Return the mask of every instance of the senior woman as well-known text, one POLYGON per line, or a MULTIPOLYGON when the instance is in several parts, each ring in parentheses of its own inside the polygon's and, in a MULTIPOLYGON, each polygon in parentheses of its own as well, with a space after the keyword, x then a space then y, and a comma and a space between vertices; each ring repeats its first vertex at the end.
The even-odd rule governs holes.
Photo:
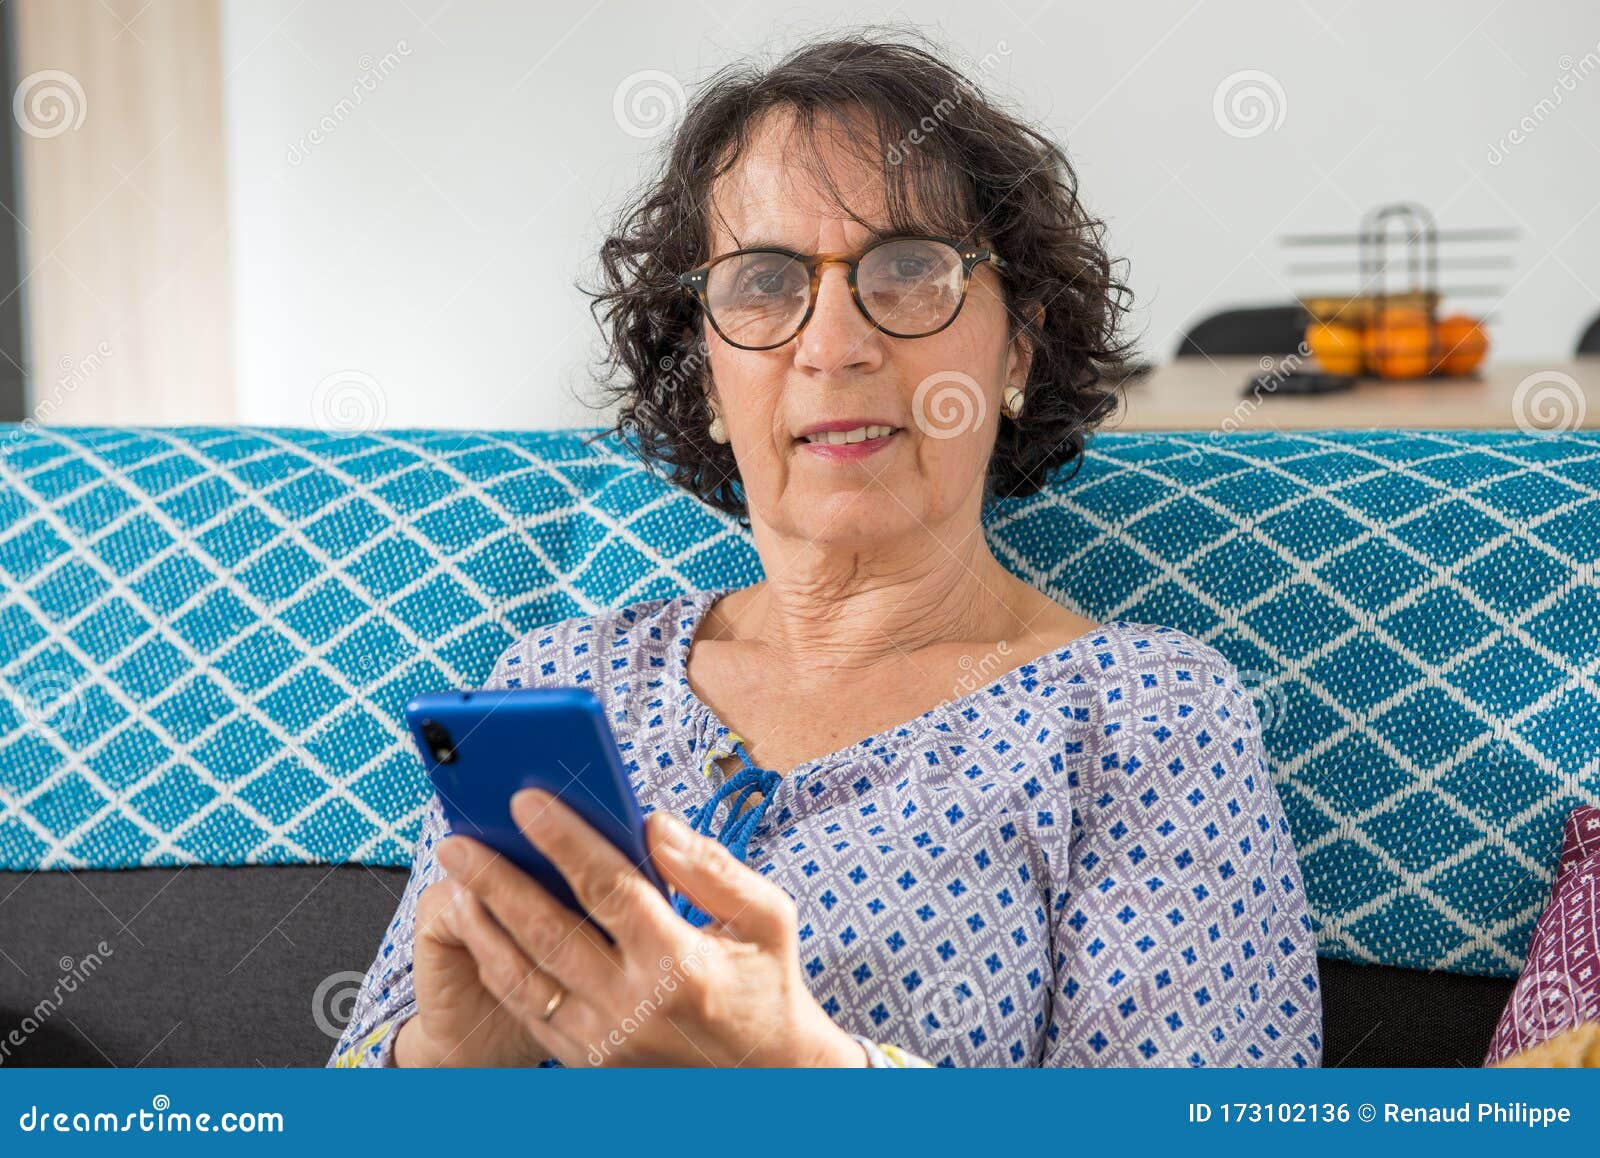
POLYGON ((512 801, 517 824, 563 870, 594 921, 586 924, 486 846, 447 833, 436 798, 426 812, 410 880, 333 1059, 339 1065, 1318 1065, 1322 1049, 1315 944, 1290 833, 1265 765, 1256 714, 1227 659, 1176 629, 1085 620, 1005 570, 988 548, 979 518, 990 497, 1030 493, 1081 456, 1085 433, 1107 409, 1123 350, 1117 337, 1125 296, 1060 149, 983 98, 958 72, 915 44, 867 39, 809 45, 768 70, 724 72, 687 109, 662 172, 605 244, 597 310, 607 323, 622 401, 618 429, 684 488, 748 522, 767 578, 745 589, 700 591, 534 629, 500 657, 489 687, 584 686, 602 699, 644 810, 652 859, 677 899, 671 903, 557 799, 526 791, 512 801))

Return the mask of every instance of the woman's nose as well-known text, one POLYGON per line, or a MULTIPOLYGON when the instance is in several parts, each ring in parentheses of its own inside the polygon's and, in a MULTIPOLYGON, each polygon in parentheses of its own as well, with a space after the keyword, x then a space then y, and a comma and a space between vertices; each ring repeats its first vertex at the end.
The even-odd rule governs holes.
POLYGON ((847 267, 841 263, 828 263, 820 272, 816 303, 811 317, 797 338, 796 361, 799 366, 827 373, 838 373, 847 369, 865 372, 881 366, 884 354, 884 335, 873 326, 857 307, 849 288, 847 267))

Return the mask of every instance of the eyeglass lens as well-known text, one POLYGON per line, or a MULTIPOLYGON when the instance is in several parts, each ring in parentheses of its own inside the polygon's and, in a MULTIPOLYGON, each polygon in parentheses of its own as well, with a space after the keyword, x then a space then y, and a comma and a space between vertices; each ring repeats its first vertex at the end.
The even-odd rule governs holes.
MULTIPOLYGON (((947 243, 917 239, 891 239, 870 249, 858 260, 857 288, 862 306, 875 324, 895 336, 914 337, 934 332, 949 322, 961 305, 965 276, 960 254, 947 243)), ((810 274, 804 261, 777 252, 754 252, 733 256, 712 266, 707 280, 706 305, 721 333, 736 344, 760 347, 780 344, 796 334, 810 303, 810 274)))

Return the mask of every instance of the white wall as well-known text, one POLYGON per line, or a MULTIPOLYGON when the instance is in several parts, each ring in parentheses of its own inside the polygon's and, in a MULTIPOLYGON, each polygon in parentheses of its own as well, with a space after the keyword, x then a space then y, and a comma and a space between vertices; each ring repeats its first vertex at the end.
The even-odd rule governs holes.
MULTIPOLYGON (((588 273, 606 219, 662 139, 630 136, 612 113, 618 84, 642 70, 662 70, 689 87, 725 61, 891 12, 881 4, 729 5, 622 0, 556 6, 477 0, 297 4, 292 0, 224 0, 224 38, 240 420, 305 425, 332 406, 381 407, 385 424, 542 428, 595 422, 573 393, 588 390, 596 335, 573 279, 588 273)), ((1282 233, 1349 228, 1372 203, 1408 197, 1433 207, 1443 226, 1517 225, 1516 268, 1465 275, 1514 286, 1503 301, 1459 301, 1469 311, 1491 310, 1498 357, 1522 362, 1563 358, 1600 304, 1600 16, 1594 0, 1299 3, 1088 3, 1038 7, 1021 0, 978 5, 905 0, 891 18, 936 33, 965 57, 997 59, 984 81, 1049 126, 1076 158, 1089 204, 1109 219, 1114 250, 1128 258, 1147 352, 1165 359, 1190 319, 1230 303, 1278 299, 1316 286, 1287 278, 1282 233), (1241 70, 1264 70, 1281 86, 1282 124, 1251 136, 1226 133, 1213 112, 1218 84, 1241 70), (1518 145, 1504 139, 1521 122, 1532 128, 1518 145)))

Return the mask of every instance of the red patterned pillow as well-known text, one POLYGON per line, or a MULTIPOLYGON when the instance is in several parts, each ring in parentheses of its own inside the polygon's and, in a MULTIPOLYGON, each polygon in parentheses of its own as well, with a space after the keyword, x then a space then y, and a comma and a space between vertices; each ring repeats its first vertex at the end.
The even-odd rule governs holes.
POLYGON ((1561 858, 1549 905, 1538 922, 1530 943, 1526 964, 1497 1027, 1485 1064, 1493 1064, 1583 1022, 1600 1020, 1600 807, 1587 806, 1576 809, 1566 821, 1561 858))

